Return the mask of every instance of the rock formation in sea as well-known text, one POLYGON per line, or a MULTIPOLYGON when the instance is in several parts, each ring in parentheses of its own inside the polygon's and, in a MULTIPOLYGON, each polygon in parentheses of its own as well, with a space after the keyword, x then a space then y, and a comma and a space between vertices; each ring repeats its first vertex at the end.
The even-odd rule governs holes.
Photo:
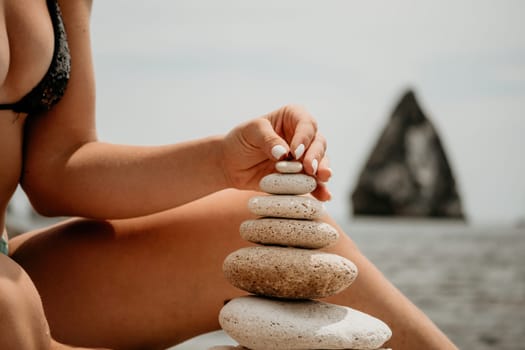
POLYGON ((393 112, 369 157, 360 175, 355 188, 351 195, 353 215, 434 217, 465 219, 453 172, 447 159, 443 145, 432 123, 419 106, 414 91, 407 90, 393 112))

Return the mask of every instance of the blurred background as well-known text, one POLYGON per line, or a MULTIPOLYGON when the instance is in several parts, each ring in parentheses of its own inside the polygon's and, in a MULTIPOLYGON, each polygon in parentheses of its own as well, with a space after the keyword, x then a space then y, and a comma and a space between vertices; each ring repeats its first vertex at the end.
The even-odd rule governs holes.
MULTIPOLYGON (((227 132, 237 124, 292 102, 303 105, 318 119, 321 131, 328 138, 328 153, 334 173, 330 186, 334 198, 326 207, 393 283, 423 309, 462 349, 525 349, 519 336, 525 333, 525 152, 525 2, 521 1, 310 1, 300 0, 232 1, 159 1, 118 0, 93 3, 92 36, 97 82, 97 122, 101 140, 117 143, 150 144, 170 143, 227 132), (365 164, 405 90, 412 89, 424 114, 432 121, 454 175, 456 187, 467 220, 405 219, 388 217, 354 218, 350 198, 365 164)), ((32 214, 20 190, 11 207, 10 226, 25 230, 48 222, 32 214)))
POLYGON ((334 172, 331 188, 336 195, 329 207, 333 215, 345 217, 348 212, 347 194, 394 106, 405 88, 412 87, 439 132, 456 175, 467 216, 474 222, 516 222, 525 217, 525 179, 525 141, 522 137, 525 126, 525 4, 520 1, 389 1, 354 2, 350 1, 219 1, 150 1, 146 3, 127 0, 94 5, 93 40, 98 89, 98 125, 102 139, 118 142, 159 144, 226 132, 238 123, 289 103, 303 104, 314 114, 329 142, 329 154, 334 172))

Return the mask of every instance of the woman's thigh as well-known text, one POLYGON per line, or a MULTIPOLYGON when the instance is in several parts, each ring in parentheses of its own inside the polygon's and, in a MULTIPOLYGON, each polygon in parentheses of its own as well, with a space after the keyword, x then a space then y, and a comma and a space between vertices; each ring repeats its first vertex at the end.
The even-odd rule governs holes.
POLYGON ((49 328, 44 313, 41 300, 37 291, 31 280, 24 270, 15 262, 5 255, 0 254, 0 328, 2 331, 0 338, 0 349, 48 349, 51 343, 49 328))
MULTIPOLYGON (((250 244, 240 239, 239 226, 243 220, 254 217, 247 209, 248 200, 255 192, 225 190, 169 211, 136 219, 113 221, 72 220, 48 229, 23 235, 12 240, 13 256, 32 278, 41 295, 52 333, 59 341, 87 346, 100 346, 126 348, 163 348, 198 334, 218 328, 217 316, 225 301, 245 293, 234 288, 225 281, 222 272, 222 262, 230 252, 250 244)), ((353 307, 382 319, 392 328, 394 336, 388 344, 392 347, 411 349, 453 349, 454 347, 439 330, 382 275, 359 251, 350 239, 330 217, 322 218, 339 229, 340 237, 336 244, 326 250, 342 255, 355 263, 359 270, 359 277, 350 287, 328 301, 353 307)))
POLYGON ((71 220, 47 229, 29 233, 15 238, 10 243, 14 258, 29 273, 41 295, 46 313, 54 336, 59 341, 87 346, 104 346, 161 348, 218 327, 217 316, 225 301, 243 293, 228 284, 222 275, 222 262, 228 253, 248 243, 241 240, 238 229, 241 222, 252 216, 247 210, 247 201, 254 193, 229 190, 214 194, 173 210, 141 218, 113 221, 99 221, 80 219, 71 220))

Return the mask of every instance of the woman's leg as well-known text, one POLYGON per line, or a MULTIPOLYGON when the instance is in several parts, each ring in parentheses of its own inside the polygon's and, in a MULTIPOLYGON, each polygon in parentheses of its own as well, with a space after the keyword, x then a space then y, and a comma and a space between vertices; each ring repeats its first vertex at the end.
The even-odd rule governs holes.
POLYGON ((65 350, 80 349, 61 344, 51 339, 48 323, 46 319, 39 294, 33 283, 25 271, 15 262, 3 254, 0 254, 0 328, 2 332, 0 339, 0 349, 24 349, 47 350, 65 350))
MULTIPOLYGON (((229 253, 250 243, 241 240, 238 231, 241 222, 253 216, 247 212, 247 201, 255 193, 227 190, 209 196, 173 210, 137 219, 106 222, 75 220, 60 224, 50 229, 17 237, 11 244, 15 251, 13 256, 29 273, 41 295, 52 333, 60 341, 88 346, 102 346, 120 348, 163 348, 198 334, 218 328, 217 316, 225 300, 244 294, 227 283, 222 274, 222 262, 229 253)), ((438 329, 388 282, 375 267, 362 256, 354 244, 342 231, 337 245, 329 249, 352 260, 360 270, 359 278, 351 287, 331 300, 340 304, 348 305, 383 319, 392 328, 394 335, 389 345, 397 349, 455 349, 438 329)))
POLYGON ((3 254, 0 254, 0 328, 2 331, 0 338, 0 349, 48 349, 51 344, 49 329, 38 293, 35 287, 28 276, 20 266, 3 254))
MULTIPOLYGON (((393 332, 393 336, 387 345, 395 350, 416 349, 436 350, 457 349, 450 341, 433 323, 429 318, 425 315, 385 278, 381 272, 362 254, 351 240, 331 218, 327 217, 326 221, 339 230, 340 237, 336 245, 328 249, 331 253, 336 253, 349 259, 358 267, 359 273, 357 278, 352 285, 341 293, 326 299, 330 302, 349 306, 377 317, 389 325, 393 332)), ((391 257, 395 259, 395 254, 391 257)))
POLYGON ((225 300, 244 293, 227 284, 222 275, 222 262, 228 253, 245 244, 239 237, 238 227, 246 215, 246 195, 241 195, 245 200, 239 200, 240 192, 225 191, 167 212, 136 219, 106 222, 85 220, 72 220, 42 231, 14 238, 10 242, 14 258, 26 269, 40 292, 53 336, 59 341, 86 346, 104 346, 112 348, 163 348, 201 333, 216 329, 218 313, 225 300))

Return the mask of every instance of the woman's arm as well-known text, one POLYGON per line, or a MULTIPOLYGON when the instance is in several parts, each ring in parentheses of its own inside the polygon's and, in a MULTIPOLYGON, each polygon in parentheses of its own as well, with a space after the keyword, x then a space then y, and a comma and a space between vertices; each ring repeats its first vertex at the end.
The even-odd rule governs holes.
POLYGON ((172 207, 226 187, 218 162, 219 137, 161 147, 144 147, 122 146, 98 142, 95 127, 95 88, 90 39, 89 21, 92 2, 84 0, 60 1, 72 59, 71 77, 64 97, 50 112, 28 118, 25 139, 24 169, 22 184, 35 208, 44 215, 76 215, 100 218, 121 218, 147 214, 172 207))
MULTIPOLYGON (((294 152, 302 143, 306 152, 300 156, 305 165, 306 173, 317 174, 319 181, 326 181, 331 176, 324 157, 325 143, 317 131, 315 120, 304 110, 297 107, 286 107, 238 126, 225 136, 210 137, 174 145, 147 147, 116 145, 98 141, 95 129, 95 89, 89 32, 90 0, 73 0, 60 2, 64 18, 72 59, 71 79, 63 99, 48 113, 28 119, 25 147, 25 159, 22 185, 35 208, 44 215, 82 216, 96 218, 124 218, 145 215, 174 207, 227 187, 255 189, 261 176, 272 171, 275 159, 272 148, 277 145, 287 152, 294 152)), ((326 199, 329 195, 321 184, 316 194, 321 199, 326 199)))
POLYGON ((39 167, 26 169, 24 186, 35 208, 44 215, 58 215, 83 216, 97 218, 124 218, 144 215, 164 210, 187 202, 226 187, 223 174, 220 170, 218 150, 221 137, 211 137, 175 145, 152 147, 140 147, 108 144, 100 142, 87 142, 70 154, 63 154, 59 157, 39 161, 39 167))
MULTIPOLYGON (((299 121, 305 118, 304 110, 289 107, 278 110, 267 116, 255 119, 239 126, 225 136, 217 136, 165 146, 136 146, 116 145, 95 141, 83 143, 71 152, 58 151, 56 156, 42 152, 25 170, 25 187, 38 211, 46 215, 75 215, 99 218, 123 218, 144 215, 175 207, 227 187, 255 189, 261 177, 273 171, 275 160, 275 145, 287 152, 294 148, 287 146, 289 141, 278 136, 287 134, 272 123, 272 115, 278 120, 290 118, 299 121)), ((329 169, 324 165, 314 170, 313 159, 319 159, 324 164, 324 143, 315 140, 295 140, 296 145, 307 144, 308 150, 302 158, 308 173, 317 175, 320 181, 326 181, 331 176, 329 169)), ((329 195, 321 183, 316 194, 319 199, 328 199, 329 195)), ((294 134, 303 136, 317 133, 312 129, 294 134)), ((290 128, 296 128, 298 122, 291 121, 290 128)))

